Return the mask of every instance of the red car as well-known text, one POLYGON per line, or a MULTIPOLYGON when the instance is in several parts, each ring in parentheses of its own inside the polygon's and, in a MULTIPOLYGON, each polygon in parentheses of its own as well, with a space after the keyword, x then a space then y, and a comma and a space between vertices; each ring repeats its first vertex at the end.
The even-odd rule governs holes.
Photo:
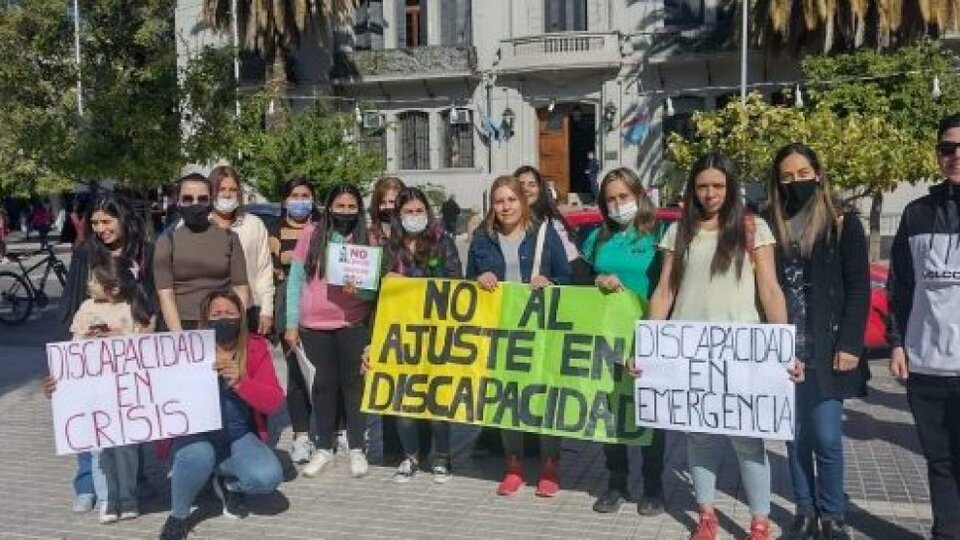
MULTIPOLYGON (((870 276, 871 284, 869 314, 864 339, 864 345, 869 350, 878 350, 888 348, 885 334, 886 330, 885 326, 889 311, 885 287, 888 271, 887 265, 873 262, 870 266, 870 276)), ((590 230, 601 223, 602 217, 596 206, 575 208, 560 207, 569 225, 577 231, 578 240, 583 241, 590 230)), ((678 207, 663 207, 657 209, 655 215, 658 220, 669 223, 678 220, 682 210, 678 207)))

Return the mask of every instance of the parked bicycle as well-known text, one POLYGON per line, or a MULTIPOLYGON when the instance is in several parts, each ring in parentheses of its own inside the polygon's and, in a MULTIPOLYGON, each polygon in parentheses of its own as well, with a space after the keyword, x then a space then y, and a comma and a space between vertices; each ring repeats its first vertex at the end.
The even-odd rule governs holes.
POLYGON ((51 270, 62 286, 66 285, 67 267, 54 253, 52 246, 47 245, 34 252, 9 252, 5 255, 20 267, 20 273, 9 270, 0 271, 0 322, 9 325, 17 325, 23 323, 30 315, 35 305, 41 310, 49 304, 49 298, 45 290, 51 270), (43 266, 42 276, 35 282, 30 275, 43 266), (41 260, 30 266, 25 265, 35 256, 44 256, 41 260))

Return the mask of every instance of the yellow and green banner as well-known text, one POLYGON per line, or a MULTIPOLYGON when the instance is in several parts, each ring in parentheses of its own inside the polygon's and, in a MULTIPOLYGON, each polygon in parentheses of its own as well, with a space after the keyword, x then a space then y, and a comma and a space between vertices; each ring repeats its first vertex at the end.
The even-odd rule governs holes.
POLYGON ((640 299, 628 292, 605 294, 593 287, 552 287, 534 292, 524 284, 500 283, 494 291, 484 291, 473 281, 428 279, 388 278, 382 282, 370 352, 371 371, 365 377, 364 412, 434 419, 606 442, 647 444, 646 429, 637 427, 634 419, 633 380, 625 369, 625 361, 633 355, 634 324, 645 312, 640 299))

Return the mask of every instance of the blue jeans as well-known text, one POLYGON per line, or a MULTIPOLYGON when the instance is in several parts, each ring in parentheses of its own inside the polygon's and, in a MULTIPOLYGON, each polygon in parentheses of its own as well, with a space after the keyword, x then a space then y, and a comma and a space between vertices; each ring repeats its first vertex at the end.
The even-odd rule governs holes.
POLYGON ((842 439, 842 418, 843 400, 823 398, 816 377, 811 377, 797 385, 796 396, 797 415, 795 441, 787 443, 789 463, 797 514, 812 516, 818 514, 822 517, 844 520, 846 508, 846 498, 843 485, 844 475, 844 461, 842 439))
POLYGON ((77 454, 77 468, 73 482, 74 495, 91 495, 95 494, 95 490, 92 472, 92 457, 90 452, 82 452, 77 454))
POLYGON ((279 461, 271 449, 252 432, 229 443, 229 449, 217 449, 212 440, 203 436, 193 436, 176 443, 170 472, 171 484, 171 516, 185 520, 189 515, 192 502, 214 472, 225 477, 227 490, 248 494, 266 494, 275 491, 282 481, 282 469, 279 461))
POLYGON ((687 433, 687 445, 688 463, 691 473, 697 503, 702 506, 712 505, 715 498, 716 477, 726 451, 725 440, 729 439, 739 461, 741 480, 745 490, 751 515, 756 516, 768 516, 770 511, 771 486, 770 469, 763 439, 700 433, 687 433))
POLYGON ((421 454, 419 435, 420 425, 428 423, 431 429, 433 443, 437 458, 450 459, 450 426, 449 422, 421 420, 405 417, 397 417, 397 428, 405 456, 415 456, 418 461, 423 462, 429 449, 425 453, 421 454))

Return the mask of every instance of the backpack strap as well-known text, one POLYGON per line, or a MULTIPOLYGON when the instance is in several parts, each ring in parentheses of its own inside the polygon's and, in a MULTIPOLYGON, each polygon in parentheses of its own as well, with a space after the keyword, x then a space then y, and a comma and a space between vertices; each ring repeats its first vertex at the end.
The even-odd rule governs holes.
POLYGON ((543 251, 548 221, 545 221, 540 224, 538 231, 533 262, 530 279, 540 275, 540 271, 543 251))

